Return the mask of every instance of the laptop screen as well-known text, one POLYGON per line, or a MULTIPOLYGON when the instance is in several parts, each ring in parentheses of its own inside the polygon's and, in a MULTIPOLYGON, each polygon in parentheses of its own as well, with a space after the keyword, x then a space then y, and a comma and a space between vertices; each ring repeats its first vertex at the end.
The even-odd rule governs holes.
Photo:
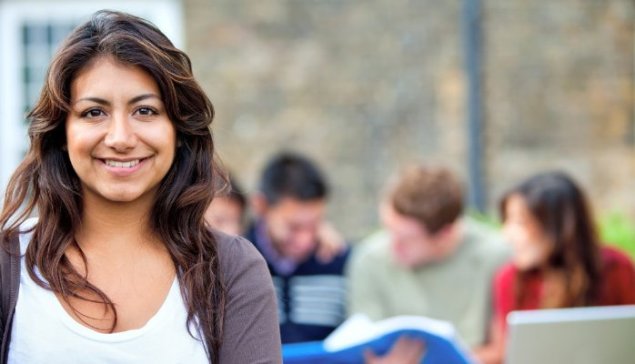
POLYGON ((635 305, 629 306, 618 306, 520 311, 511 312, 507 318, 509 328, 506 355, 506 364, 609 364, 635 364, 635 305))

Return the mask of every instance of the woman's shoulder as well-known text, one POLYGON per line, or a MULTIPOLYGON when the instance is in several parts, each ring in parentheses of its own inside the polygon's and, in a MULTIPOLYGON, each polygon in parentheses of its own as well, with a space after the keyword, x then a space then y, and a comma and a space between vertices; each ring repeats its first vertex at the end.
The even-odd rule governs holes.
POLYGON ((34 230, 38 222, 38 217, 31 217, 23 221, 19 226, 19 246, 21 254, 23 254, 31 241, 34 230))
POLYGON ((601 248, 601 252, 602 260, 604 265, 609 268, 616 267, 633 267, 633 263, 630 257, 623 252, 617 248, 611 246, 603 245, 601 248))
POLYGON ((513 262, 509 261, 501 265, 497 271, 495 277, 496 282, 499 283, 507 282, 514 279, 515 275, 516 275, 518 270, 513 262))
POLYGON ((603 266, 602 280, 599 297, 599 303, 603 305, 635 304, 635 292, 633 288, 635 284, 635 267, 628 255, 614 247, 606 246, 602 246, 601 251, 603 266))
POLYGON ((606 279, 612 279, 617 276, 631 276, 635 275, 635 267, 630 257, 615 247, 603 245, 601 248, 602 265, 603 265, 602 271, 606 279))
POLYGON ((250 260, 260 260, 262 257, 255 247, 253 243, 240 236, 230 235, 216 230, 212 230, 214 236, 217 244, 217 248, 221 259, 228 259, 233 261, 250 260))
POLYGON ((247 274, 247 275, 260 274, 263 270, 267 270, 265 260, 252 243, 242 237, 230 235, 212 229, 216 242, 220 267, 222 273, 225 281, 228 282, 240 276, 247 274))
POLYGON ((226 309, 224 319, 224 336, 220 354, 220 362, 227 363, 281 363, 279 326, 276 314, 276 297, 270 274, 263 258, 252 243, 241 237, 228 235, 217 231, 213 231, 216 241, 222 279, 226 289, 226 309))

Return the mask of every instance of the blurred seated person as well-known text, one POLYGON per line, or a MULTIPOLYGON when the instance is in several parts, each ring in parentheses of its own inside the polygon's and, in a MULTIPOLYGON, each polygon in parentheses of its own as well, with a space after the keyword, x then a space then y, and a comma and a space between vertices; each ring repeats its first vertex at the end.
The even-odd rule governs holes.
POLYGON ((466 344, 473 348, 485 344, 491 313, 491 284, 496 270, 505 262, 509 255, 508 247, 495 232, 463 216, 463 188, 456 176, 447 169, 420 165, 415 165, 408 168, 391 184, 379 208, 384 230, 371 236, 355 247, 349 269, 351 288, 349 314, 363 313, 375 321, 399 315, 417 315, 448 321, 454 325, 466 344))
POLYGON ((255 220, 245 236, 251 240, 267 261, 277 294, 282 343, 322 340, 327 336, 346 318, 346 284, 344 274, 344 266, 350 252, 344 244, 335 241, 339 239, 338 235, 324 220, 328 191, 327 183, 322 173, 312 161, 301 155, 287 152, 279 154, 268 162, 261 176, 258 192, 251 198, 255 220), (327 254, 318 255, 321 245, 336 246, 327 254))
POLYGON ((631 304, 635 304, 635 270, 629 258, 618 250, 600 243, 590 206, 583 192, 569 176, 561 172, 549 172, 537 175, 525 181, 505 194, 500 205, 504 236, 513 246, 513 260, 500 269, 495 278, 495 314, 492 326, 492 344, 478 355, 484 363, 501 363, 505 353, 506 315, 514 310, 631 304))
POLYGON ((205 212, 205 219, 211 226, 227 234, 234 235, 241 235, 244 229, 243 225, 245 218, 247 207, 247 203, 245 195, 237 182, 233 177, 229 177, 229 181, 214 197, 210 205, 205 212))

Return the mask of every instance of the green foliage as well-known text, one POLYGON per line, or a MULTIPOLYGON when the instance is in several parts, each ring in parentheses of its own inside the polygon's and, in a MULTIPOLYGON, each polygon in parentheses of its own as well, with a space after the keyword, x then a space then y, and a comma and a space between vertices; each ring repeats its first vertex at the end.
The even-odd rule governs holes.
POLYGON ((635 260, 635 223, 633 220, 629 220, 626 215, 618 213, 612 213, 599 219, 599 225, 600 235, 603 241, 608 244, 616 247, 628 254, 635 260))
POLYGON ((468 217, 491 228, 496 229, 501 229, 501 224, 498 218, 491 214, 486 213, 482 213, 476 210, 468 209, 467 214, 468 217))
MULTIPOLYGON (((598 226, 601 239, 604 243, 616 247, 629 255, 635 262, 635 221, 630 219, 624 214, 614 212, 603 216, 599 220, 598 226)), ((473 219, 495 229, 499 229, 501 225, 499 220, 491 214, 485 214, 474 211, 468 211, 468 216, 473 219)))

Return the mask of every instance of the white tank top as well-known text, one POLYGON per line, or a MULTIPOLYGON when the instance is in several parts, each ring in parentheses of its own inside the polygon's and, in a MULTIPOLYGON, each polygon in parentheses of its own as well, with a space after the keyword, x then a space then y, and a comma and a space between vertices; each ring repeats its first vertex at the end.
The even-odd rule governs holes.
MULTIPOLYGON (((190 335, 186 327, 187 312, 180 291, 177 278, 173 283, 165 300, 156 314, 142 327, 138 329, 109 334, 99 333, 75 321, 64 309, 54 293, 37 285, 29 276, 22 257, 22 262, 19 293, 13 321, 8 364, 49 363, 188 363, 198 364, 209 363, 203 343, 190 335)), ((22 234, 20 238, 21 252, 24 253, 32 234, 22 234)), ((193 327, 192 333, 200 337, 193 327)), ((35 222, 29 219, 29 225, 35 222)))

